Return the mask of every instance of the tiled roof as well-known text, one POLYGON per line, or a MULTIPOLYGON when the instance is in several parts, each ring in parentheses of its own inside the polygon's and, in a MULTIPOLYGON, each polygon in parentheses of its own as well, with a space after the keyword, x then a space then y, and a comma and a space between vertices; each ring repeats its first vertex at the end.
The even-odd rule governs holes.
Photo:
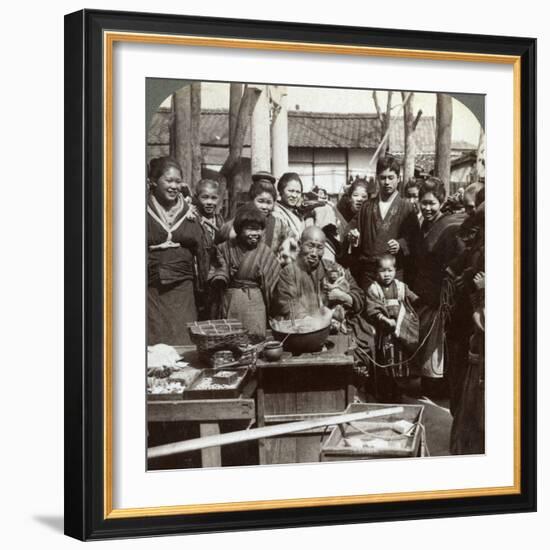
POLYGON ((349 114, 317 113, 298 111, 290 111, 288 115, 289 137, 289 147, 326 148, 376 148, 380 140, 380 122, 375 115, 353 113, 349 114))
MULTIPOLYGON (((380 123, 376 115, 368 113, 317 113, 302 111, 288 111, 289 147, 298 148, 377 148, 380 138, 380 123)), ((201 117, 201 145, 206 146, 228 146, 228 111, 224 110, 203 110, 201 117)), ((148 145, 166 145, 169 141, 171 115, 169 111, 160 110, 154 115, 148 137, 148 145)), ((415 134, 419 153, 433 153, 435 149, 435 117, 422 116, 419 121, 415 134)), ((398 117, 393 122, 389 138, 389 151, 398 154, 403 152, 403 119, 398 117)), ((476 149, 473 145, 460 141, 457 148, 453 142, 453 148, 468 149, 476 149)), ((250 128, 245 135, 245 146, 250 146, 250 128)))

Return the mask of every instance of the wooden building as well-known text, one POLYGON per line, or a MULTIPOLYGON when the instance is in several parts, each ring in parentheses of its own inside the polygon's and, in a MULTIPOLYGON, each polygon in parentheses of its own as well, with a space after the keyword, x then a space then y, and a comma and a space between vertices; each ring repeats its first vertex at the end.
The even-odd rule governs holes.
MULTIPOLYGON (((350 179, 357 176, 370 178, 375 175, 375 167, 371 161, 381 138, 380 123, 376 115, 371 113, 316 113, 318 112, 288 111, 288 147, 289 171, 297 172, 301 176, 306 192, 316 185, 322 187, 332 196, 339 194, 350 179)), ((227 157, 229 128, 228 111, 224 109, 202 110, 200 130, 203 167, 216 171, 220 169, 227 157)), ((169 109, 161 108, 154 116, 148 135, 147 159, 169 154, 170 127, 172 115, 169 109)), ((427 173, 432 169, 435 150, 435 117, 422 116, 415 132, 418 153, 417 160, 420 170, 427 173)), ((399 158, 404 153, 403 118, 395 118, 390 131, 388 151, 399 158)), ((250 128, 245 138, 241 171, 243 181, 250 181, 250 128)), ((460 157, 463 153, 477 150, 475 145, 462 142, 453 144, 453 157, 460 157)))

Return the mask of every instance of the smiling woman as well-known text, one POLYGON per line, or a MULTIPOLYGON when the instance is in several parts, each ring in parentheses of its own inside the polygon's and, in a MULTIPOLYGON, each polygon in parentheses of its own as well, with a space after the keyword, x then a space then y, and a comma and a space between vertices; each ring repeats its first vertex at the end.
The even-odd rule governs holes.
POLYGON ((190 208, 181 195, 182 181, 181 168, 175 160, 168 157, 161 157, 150 162, 148 177, 150 189, 147 206, 148 264, 147 308, 147 322, 148 344, 166 343, 173 344, 183 342, 189 343, 189 338, 185 323, 197 320, 197 311, 194 294, 194 261, 201 267, 206 260, 201 231, 199 224, 189 217, 190 208))
POLYGON ((292 237, 298 240, 305 226, 303 218, 298 209, 302 199, 303 187, 302 182, 298 174, 289 172, 282 175, 277 184, 280 200, 276 205, 272 215, 282 220, 292 237))

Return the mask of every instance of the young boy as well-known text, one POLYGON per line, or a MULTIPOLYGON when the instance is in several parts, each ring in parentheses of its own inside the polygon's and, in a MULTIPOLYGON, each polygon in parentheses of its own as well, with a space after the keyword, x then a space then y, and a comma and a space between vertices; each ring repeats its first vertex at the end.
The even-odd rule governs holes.
POLYGON ((279 278, 280 264, 271 249, 261 241, 265 227, 265 215, 252 204, 246 204, 236 214, 233 225, 237 238, 224 242, 216 247, 216 253, 210 269, 209 282, 214 292, 221 291, 221 318, 236 318, 242 322, 253 342, 258 342, 265 338, 267 323, 267 313, 273 292, 279 278))
POLYGON ((375 354, 375 361, 380 365, 395 365, 387 368, 379 367, 377 372, 392 378, 387 378, 379 384, 379 388, 385 388, 388 397, 395 397, 395 386, 392 379, 399 378, 404 378, 408 376, 407 356, 408 352, 400 342, 398 336, 403 315, 402 308, 407 308, 412 312, 412 304, 418 301, 418 296, 411 291, 405 283, 396 279, 396 258, 392 255, 386 254, 377 258, 376 280, 368 287, 366 295, 367 301, 366 309, 368 321, 375 326, 376 331, 375 354))
POLYGON ((197 277, 197 304, 199 319, 206 319, 215 317, 211 297, 207 290, 206 280, 209 269, 209 264, 211 257, 214 252, 214 246, 218 241, 220 229, 223 223, 223 217, 217 211, 220 198, 219 185, 217 181, 206 179, 201 179, 196 186, 195 193, 193 200, 195 216, 201 228, 203 246, 206 253, 206 264, 201 272, 197 269, 196 275, 197 277))

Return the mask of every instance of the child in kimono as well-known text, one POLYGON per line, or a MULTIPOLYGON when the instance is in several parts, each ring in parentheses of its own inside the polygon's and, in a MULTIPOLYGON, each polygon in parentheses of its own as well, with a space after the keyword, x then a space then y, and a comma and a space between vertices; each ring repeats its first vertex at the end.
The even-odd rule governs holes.
POLYGON ((407 351, 399 341, 398 336, 401 328, 400 324, 402 320, 402 308, 410 307, 418 300, 418 296, 411 291, 406 284, 395 278, 396 272, 396 259, 392 254, 381 255, 377 260, 376 280, 368 287, 366 295, 367 302, 366 309, 368 321, 374 325, 376 330, 375 351, 375 360, 379 367, 377 372, 390 378, 379 384, 379 389, 383 386, 392 397, 395 393, 395 389, 392 379, 408 377, 409 372, 407 362, 407 351), (383 365, 389 365, 385 369, 383 365))
POLYGON ((262 240, 266 222, 265 215, 252 204, 247 204, 238 211, 233 224, 237 238, 223 242, 216 247, 216 253, 212 260, 209 277, 211 288, 222 290, 221 303, 221 317, 226 318, 235 318, 241 321, 246 329, 252 342, 258 342, 264 339, 266 334, 268 308, 280 274, 280 264, 272 251, 262 240))
POLYGON ((206 260, 199 271, 199 265, 196 264, 196 298, 199 319, 203 320, 217 317, 215 301, 207 286, 206 281, 209 271, 211 257, 214 253, 215 244, 220 243, 220 231, 223 224, 223 217, 217 212, 220 199, 219 182, 208 179, 201 179, 196 186, 193 201, 193 215, 201 228, 203 245, 206 260))

